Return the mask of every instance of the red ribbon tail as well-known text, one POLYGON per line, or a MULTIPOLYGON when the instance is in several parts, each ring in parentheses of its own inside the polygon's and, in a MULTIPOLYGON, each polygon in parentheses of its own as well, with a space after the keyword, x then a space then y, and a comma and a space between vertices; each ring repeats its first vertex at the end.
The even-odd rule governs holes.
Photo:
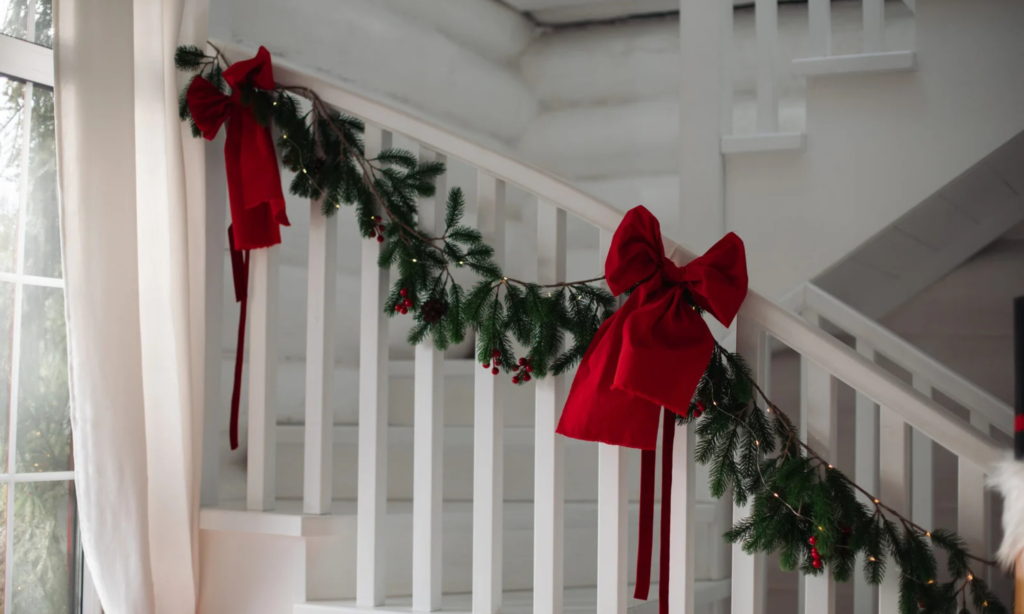
POLYGON ((641 454, 641 473, 639 530, 636 581, 634 597, 641 600, 646 600, 649 594, 653 548, 653 539, 656 454, 655 450, 643 450, 641 454))
POLYGON ((249 264, 248 251, 236 250, 233 234, 233 228, 229 225, 228 236, 232 266, 232 270, 236 301, 240 303, 240 312, 236 351, 229 430, 230 446, 232 450, 238 449, 238 437, 240 393, 244 352, 245 334, 247 310, 247 297, 249 264))
POLYGON ((660 556, 659 581, 659 614, 669 614, 669 582, 670 548, 671 503, 673 456, 675 425, 674 413, 665 409, 663 427, 662 474, 660 556))

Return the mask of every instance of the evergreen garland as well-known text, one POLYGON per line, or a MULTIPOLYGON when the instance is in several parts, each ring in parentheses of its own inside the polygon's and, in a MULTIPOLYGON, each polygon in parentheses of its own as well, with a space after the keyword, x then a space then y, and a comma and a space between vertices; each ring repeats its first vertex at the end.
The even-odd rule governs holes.
MULTIPOLYGON (((261 123, 277 127, 284 166, 295 174, 289 189, 296 196, 321 200, 323 215, 331 216, 343 205, 353 205, 363 238, 382 242, 378 265, 398 271, 384 311, 390 316, 412 313, 415 323, 407 339, 414 346, 429 338, 439 350, 464 341, 468 329, 475 330, 477 360, 494 373, 513 373, 512 383, 523 384, 535 377, 562 374, 578 364, 602 322, 610 315, 616 300, 593 279, 545 286, 506 277, 480 232, 461 223, 466 205, 461 189, 452 187, 447 196, 444 233, 432 237, 418 228, 417 199, 435 195, 434 179, 446 170, 442 162, 421 162, 411 152, 393 148, 367 159, 362 140, 363 122, 330 108, 309 88, 281 86, 272 91, 245 89, 240 96, 261 123), (470 268, 480 279, 467 292, 452 276, 453 269, 470 268), (311 101, 311 109, 303 113, 295 93, 311 101), (526 351, 517 359, 515 341, 526 351)), ((743 357, 717 346, 691 403, 689 415, 677 417, 680 423, 696 422, 696 461, 711 465, 711 492, 718 499, 730 491, 737 506, 752 502, 750 515, 737 523, 724 537, 750 553, 779 551, 781 567, 816 576, 829 568, 837 581, 850 581, 858 554, 864 557, 863 571, 869 583, 880 584, 887 570, 899 570, 900 614, 969 614, 968 600, 979 613, 1002 614, 1007 610, 971 566, 994 564, 969 554, 961 537, 947 530, 926 531, 871 495, 801 442, 791 421, 757 386, 743 357), (948 580, 941 581, 933 547, 946 551, 948 580), (873 505, 862 504, 855 491, 861 492, 873 505)), ((211 57, 195 46, 181 46, 174 59, 179 70, 200 74, 228 94, 222 75, 224 59, 219 50, 211 57)), ((179 116, 200 136, 188 110, 185 86, 179 99, 179 116)))

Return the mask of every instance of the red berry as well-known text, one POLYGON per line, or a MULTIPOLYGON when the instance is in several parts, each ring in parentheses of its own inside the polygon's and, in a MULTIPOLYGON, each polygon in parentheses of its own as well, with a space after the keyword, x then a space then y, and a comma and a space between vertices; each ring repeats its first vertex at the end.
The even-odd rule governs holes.
POLYGON ((500 371, 498 367, 496 366, 491 369, 492 374, 497 375, 499 372, 500 371))
POLYGON ((500 357, 501 353, 500 352, 498 349, 494 349, 492 353, 492 357, 496 358, 500 357))
POLYGON ((395 311, 400 313, 402 306, 401 304, 396 304, 395 307, 395 311))
POLYGON ((820 554, 817 549, 812 549, 811 553, 812 559, 817 560, 821 559, 820 558, 820 554))
POLYGON ((483 362, 482 365, 484 369, 488 369, 491 368, 490 362, 488 360, 487 362, 483 362))
POLYGON ((528 373, 532 373, 532 366, 530 365, 526 365, 525 370, 528 373))
POLYGON ((518 359, 518 363, 521 367, 522 366, 526 364, 526 361, 525 357, 521 357, 518 359))
POLYGON ((405 315, 408 313, 408 308, 404 306, 401 308, 401 312, 404 316, 405 315))
POLYGON ((919 605, 918 603, 920 609, 924 609, 926 607, 924 601, 919 601, 919 605))
POLYGON ((704 412, 703 411, 699 406, 698 408, 694 410, 693 414, 695 418, 700 418, 704 412))
POLYGON ((518 376, 513 376, 512 379, 512 383, 514 384, 518 384, 519 382, 520 381, 518 376))
POLYGON ((385 239, 383 235, 381 234, 382 235, 378 235, 377 238, 378 243, 383 243, 385 239))
POLYGON ((822 561, 819 559, 815 559, 812 563, 812 567, 816 569, 822 569, 823 565, 822 561))
POLYGON ((408 291, 406 288, 402 288, 400 291, 400 296, 405 297, 409 296, 408 295, 408 291))
POLYGON ((380 233, 384 233, 386 229, 386 227, 382 224, 378 226, 378 229, 380 233))
POLYGON ((403 302, 403 306, 407 308, 412 306, 412 302, 410 299, 406 298, 403 302))
POLYGON ((501 358, 495 357, 493 360, 493 361, 495 365, 499 365, 501 364, 500 359, 501 358))
POLYGON ((374 239, 372 238, 376 238, 377 234, 376 232, 377 231, 371 230, 369 234, 369 238, 374 239))
POLYGON ((528 382, 531 380, 531 376, 528 374, 527 374, 523 376, 523 381, 528 382))
POLYGON ((811 536, 808 541, 808 542, 811 546, 815 546, 816 544, 816 537, 812 536, 811 536))

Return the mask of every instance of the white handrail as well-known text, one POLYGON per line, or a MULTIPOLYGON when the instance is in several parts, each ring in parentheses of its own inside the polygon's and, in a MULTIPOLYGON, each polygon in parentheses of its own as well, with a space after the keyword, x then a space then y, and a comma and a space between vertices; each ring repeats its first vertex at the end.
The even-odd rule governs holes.
POLYGON ((862 339, 874 349, 972 411, 980 412, 999 430, 1009 435, 1013 433, 1013 410, 1006 404, 876 322, 811 283, 802 286, 802 307, 809 308, 857 339, 862 339))
MULTIPOLYGON (((740 314, 759 323, 773 336, 878 403, 900 414, 906 422, 955 454, 986 469, 1002 458, 1001 446, 989 437, 984 437, 932 401, 822 331, 811 326, 787 310, 751 290, 740 314)), ((614 230, 622 220, 622 212, 548 173, 430 123, 349 90, 334 80, 313 74, 275 57, 275 77, 280 83, 311 88, 327 103, 391 131, 403 134, 449 156, 466 161, 487 174, 518 186, 544 200, 553 203, 600 229, 614 230)), ((689 262, 695 255, 668 238, 663 240, 670 259, 679 264, 689 262)), ((216 42, 228 59, 242 59, 253 56, 253 50, 233 43, 216 42)))

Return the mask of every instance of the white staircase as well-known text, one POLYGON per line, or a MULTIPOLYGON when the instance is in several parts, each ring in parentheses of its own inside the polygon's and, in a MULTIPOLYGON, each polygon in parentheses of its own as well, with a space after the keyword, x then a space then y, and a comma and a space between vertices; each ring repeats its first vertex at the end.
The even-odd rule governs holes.
MULTIPOLYGON (((474 365, 468 344, 443 356, 405 346, 405 322, 381 315, 380 287, 388 278, 375 267, 376 244, 360 240, 348 210, 325 222, 314 205, 289 200, 291 221, 282 246, 254 260, 253 278, 266 281, 267 293, 254 292, 243 421, 243 448, 230 454, 223 435, 236 319, 225 260, 214 249, 209 261, 208 331, 208 387, 201 537, 204 576, 200 612, 268 614, 429 610, 621 613, 640 605, 630 600, 635 550, 637 458, 623 450, 549 437, 560 393, 555 386, 514 387, 474 365), (565 483, 532 480, 564 471, 565 483), (334 314, 334 330, 310 313, 334 314)), ((275 75, 280 83, 311 86, 332 106, 367 120, 370 147, 392 142, 423 154, 448 156, 447 185, 461 185, 469 196, 469 219, 507 251, 506 265, 519 278, 536 279, 565 258, 565 278, 589 277, 603 268, 603 251, 622 214, 589 193, 606 194, 620 209, 653 198, 659 214, 678 215, 678 161, 659 167, 677 148, 679 101, 615 100, 594 108, 549 74, 534 84, 563 105, 546 107, 517 144, 520 154, 571 175, 583 190, 508 156, 506 147, 485 145, 371 99, 357 90, 275 59, 275 75), (578 137, 596 118, 609 128, 588 141, 578 137), (537 239, 552 223, 567 228, 562 239, 537 239), (650 114, 665 115, 656 132, 629 140, 650 127, 650 114), (608 143, 627 143, 625 150, 601 150, 608 143), (551 152, 550 143, 565 143, 566 151, 551 152)), ((803 430, 824 454, 839 454, 837 389, 840 381, 857 391, 856 466, 846 469, 896 507, 918 513, 929 499, 919 477, 933 470, 918 441, 934 441, 957 457, 959 529, 977 552, 990 551, 993 538, 982 478, 1001 453, 997 438, 1006 431, 1006 407, 810 285, 788 303, 804 320, 752 291, 735 326, 736 348, 750 359, 762 384, 768 383, 773 350, 779 342, 802 357, 803 430), (932 399, 934 389, 972 410, 967 423, 932 399), (916 379, 906 383, 876 364, 878 354, 902 364, 916 379)), ((774 1, 757 0, 756 52, 723 55, 737 73, 749 75, 751 88, 722 91, 720 150, 726 157, 729 221, 760 257, 751 261, 752 284, 774 292, 821 269, 857 244, 846 236, 839 247, 796 240, 814 214, 781 204, 803 185, 798 205, 821 196, 811 177, 819 145, 833 155, 846 136, 813 119, 828 75, 909 70, 923 33, 903 4, 811 2, 805 52, 793 57, 793 89, 780 86, 774 1), (837 32, 832 46, 822 46, 824 14, 849 12, 855 4, 864 16, 862 32, 837 32), (878 46, 879 32, 891 32, 887 45, 878 46), (735 58, 766 58, 742 67, 735 58)), ((675 488, 674 521, 694 523, 695 539, 687 541, 674 531, 673 560, 695 555, 697 566, 673 565, 673 611, 749 614, 774 611, 767 601, 767 560, 723 545, 719 536, 744 511, 711 499, 700 478, 695 489, 675 488)), ((857 584, 856 613, 894 612, 895 585, 887 581, 877 595, 857 584)), ((837 595, 832 586, 807 583, 801 608, 808 614, 837 595)), ((209 202, 225 203, 217 146, 210 149, 209 202)), ((894 217, 923 198, 930 176, 891 202, 894 217)), ((976 161, 998 137, 988 134, 957 161, 943 160, 943 171, 976 161)), ((210 245, 222 246, 225 210, 210 207, 210 245)), ((674 459, 679 476, 693 463, 683 436, 674 459)), ((684 263, 693 256, 666 237, 674 261, 684 263)), ((246 57, 252 50, 225 43, 229 58, 246 57)), ((945 0, 936 0, 928 10, 960 11, 945 0)), ((785 7, 778 21, 793 24, 792 7, 785 7)), ((850 236, 865 237, 876 229, 864 225, 850 236)), ((517 115, 499 129, 511 135, 517 115)), ((624 77, 636 67, 610 66, 624 77)), ((737 27, 756 29, 745 17, 737 27)))

